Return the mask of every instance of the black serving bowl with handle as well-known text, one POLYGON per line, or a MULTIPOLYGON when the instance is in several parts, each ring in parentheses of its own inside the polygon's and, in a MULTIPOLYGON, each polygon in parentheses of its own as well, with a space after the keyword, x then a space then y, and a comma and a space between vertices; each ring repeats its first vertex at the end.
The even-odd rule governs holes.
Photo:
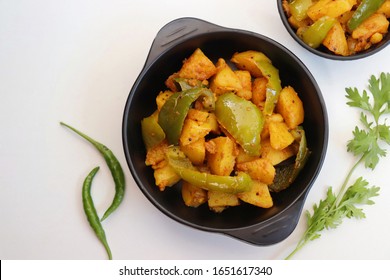
POLYGON ((338 55, 328 50, 325 46, 321 45, 317 48, 313 48, 307 44, 297 35, 296 31, 290 24, 287 16, 283 8, 283 0, 277 0, 277 4, 278 10, 281 20, 287 31, 296 42, 304 48, 314 54, 324 58, 335 60, 345 61, 354 60, 365 58, 374 54, 380 51, 386 47, 390 42, 390 36, 389 32, 386 33, 380 43, 373 45, 368 49, 364 51, 358 52, 358 53, 346 56, 338 55))
POLYGON ((252 244, 261 245, 270 245, 281 241, 288 237, 297 225, 305 199, 320 171, 326 152, 328 140, 328 118, 321 92, 314 78, 302 62, 287 49, 271 39, 252 32, 222 27, 194 18, 180 18, 165 25, 158 33, 153 42, 145 64, 130 92, 124 110, 122 131, 124 152, 130 170, 137 185, 150 202, 163 213, 178 222, 200 230, 224 234, 252 244), (195 208, 185 206, 181 196, 180 183, 161 192, 155 185, 152 168, 145 165, 146 152, 141 133, 141 120, 150 115, 156 110, 155 99, 158 93, 166 88, 164 83, 167 77, 181 68, 183 60, 191 55, 198 47, 214 62, 222 56, 227 62, 235 52, 254 50, 263 52, 271 59, 274 66, 278 68, 283 86, 291 84, 299 94, 305 109, 305 120, 303 124, 307 137, 308 147, 312 152, 305 167, 292 185, 286 190, 273 194, 274 207, 267 209, 263 209, 243 203, 239 206, 229 208, 220 213, 214 213, 205 205, 195 208))

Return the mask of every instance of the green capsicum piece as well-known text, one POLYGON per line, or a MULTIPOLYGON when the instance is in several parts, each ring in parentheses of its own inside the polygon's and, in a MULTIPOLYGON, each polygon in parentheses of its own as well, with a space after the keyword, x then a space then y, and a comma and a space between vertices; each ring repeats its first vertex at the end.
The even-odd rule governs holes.
POLYGON ((161 127, 165 133, 169 144, 174 145, 178 145, 178 144, 184 121, 190 108, 192 103, 202 96, 204 97, 204 104, 207 104, 207 109, 212 110, 214 109, 214 96, 212 92, 208 89, 203 87, 195 87, 182 91, 174 93, 164 104, 161 109, 158 118, 158 123, 161 127))
POLYGON ((237 53, 233 55, 231 61, 239 66, 238 68, 243 69, 248 69, 254 77, 264 77, 267 79, 266 92, 266 99, 263 111, 264 115, 271 115, 277 102, 279 94, 282 88, 278 69, 272 65, 272 61, 263 53, 258 51, 244 51, 246 52, 237 53))
POLYGON ((263 128, 264 122, 264 118, 262 113, 258 107, 251 102, 232 93, 226 93, 219 96, 215 104, 215 114, 218 121, 232 136, 236 141, 249 155, 260 155, 260 134, 263 128))
POLYGON ((201 87, 203 86, 201 81, 195 81, 195 86, 191 84, 194 83, 194 81, 190 84, 188 81, 188 79, 182 78, 176 78, 174 79, 175 83, 180 90, 181 91, 182 91, 194 88, 195 87, 201 87))
POLYGON ((307 142, 305 132, 302 127, 298 127, 291 132, 296 140, 299 144, 298 152, 294 162, 289 164, 281 164, 278 166, 276 166, 276 173, 274 181, 270 186, 269 184, 269 189, 274 192, 278 192, 283 190, 289 187, 294 181, 305 165, 311 152, 310 151, 307 146, 307 142))
POLYGON ((147 150, 154 147, 155 146, 162 142, 165 138, 165 134, 163 130, 159 124, 158 123, 158 111, 156 111, 151 115, 141 120, 141 127, 142 135, 145 146, 147 150))
POLYGON ((206 190, 218 191, 226 193, 234 194, 247 191, 251 189, 253 182, 249 175, 243 172, 239 172, 236 176, 225 176, 215 175, 203 172, 198 171, 192 164, 190 160, 185 156, 178 146, 170 146, 166 152, 166 156, 168 163, 183 180, 195 186, 202 188, 206 190))
POLYGON ((349 29, 352 31, 358 27, 362 22, 376 12, 385 1, 386 0, 362 0, 358 7, 355 11, 350 19, 347 24, 349 29))
POLYGON ((302 40, 308 45, 313 48, 318 48, 321 44, 327 35, 327 34, 336 22, 337 20, 334 18, 326 16, 322 17, 316 21, 303 32, 302 36, 302 40))
POLYGON ((289 5, 291 14, 296 20, 301 21, 308 17, 307 12, 309 8, 312 4, 312 0, 293 0, 289 5))
POLYGON ((278 99, 279 94, 282 88, 278 69, 272 65, 271 61, 263 60, 257 62, 257 65, 262 73, 264 77, 268 79, 266 90, 266 98, 264 107, 263 112, 266 115, 270 115, 272 114, 278 99))

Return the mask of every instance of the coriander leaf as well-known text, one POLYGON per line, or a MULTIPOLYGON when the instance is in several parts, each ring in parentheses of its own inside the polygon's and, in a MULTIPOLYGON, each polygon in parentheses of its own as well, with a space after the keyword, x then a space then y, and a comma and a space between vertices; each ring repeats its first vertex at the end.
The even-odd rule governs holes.
MULTIPOLYGON (((379 195, 379 187, 375 187, 367 188, 368 182, 361 177, 359 177, 354 184, 350 186, 344 195, 339 207, 353 207, 350 209, 354 209, 355 205, 363 204, 370 205, 374 204, 371 198, 379 195)), ((348 216, 353 217, 357 217, 352 213, 348 216)))
POLYGON ((378 131, 380 139, 384 141, 388 144, 390 144, 390 127, 384 124, 380 125, 378 125, 378 131))
POLYGON ((389 112, 390 98, 390 74, 381 73, 380 77, 370 76, 368 88, 373 99, 373 106, 370 102, 370 98, 365 90, 360 94, 356 88, 346 88, 347 95, 345 96, 351 101, 346 103, 350 105, 350 106, 359 108, 363 110, 360 115, 360 120, 364 127, 364 129, 359 129, 357 126, 353 132, 354 138, 347 143, 347 150, 357 156, 359 155, 363 157, 365 162, 365 166, 369 168, 374 169, 378 163, 380 157, 386 156, 386 150, 380 147, 380 141, 383 141, 390 145, 390 127, 385 124, 387 123, 380 124, 380 117, 387 112, 389 112), (373 121, 369 121, 370 116, 373 121))
POLYGON ((378 80, 373 74, 371 77, 369 81, 369 85, 368 87, 374 99, 373 115, 377 115, 378 118, 384 111, 388 110, 389 99, 390 83, 390 74, 385 74, 383 72, 378 80), (386 106, 384 109, 382 108, 386 106), (383 109, 383 112, 381 110, 383 109))
POLYGON ((386 150, 385 150, 381 148, 380 147, 377 142, 373 142, 370 150, 366 152, 365 157, 365 167, 372 169, 374 169, 378 163, 379 161, 379 156, 383 157, 386 156, 386 150))
POLYGON ((369 151, 372 142, 370 134, 364 130, 359 129, 356 125, 354 132, 353 130, 353 134, 354 138, 348 142, 347 147, 348 151, 353 153, 355 156, 358 155, 364 154, 368 149, 369 151))
POLYGON ((368 122, 368 120, 367 115, 362 112, 361 111, 360 119, 362 123, 365 127, 365 128, 370 129, 372 128, 373 122, 368 122))
POLYGON ((351 100, 352 101, 347 102, 348 105, 352 107, 355 107, 360 108, 364 110, 370 111, 371 109, 371 105, 369 101, 369 98, 366 91, 365 92, 364 90, 362 95, 360 95, 358 89, 356 88, 346 88, 347 95, 345 96, 351 100))
POLYGON ((385 122, 381 123, 381 117, 386 114, 390 113, 390 73, 381 73, 378 79, 372 75, 369 80, 368 90, 371 95, 365 90, 360 93, 358 89, 354 88, 346 88, 346 98, 350 101, 346 102, 349 106, 357 108, 361 110, 360 119, 363 129, 356 126, 352 133, 354 138, 347 142, 347 151, 359 157, 356 162, 349 171, 337 195, 333 193, 332 188, 328 188, 325 199, 313 205, 313 214, 306 210, 307 228, 294 250, 285 259, 289 259, 308 242, 319 238, 323 229, 335 229, 341 224, 344 218, 352 218, 361 219, 366 218, 363 209, 359 206, 375 204, 372 198, 379 195, 380 187, 367 187, 369 183, 360 176, 352 185, 348 185, 349 180, 359 164, 364 164, 365 167, 374 170, 379 162, 380 157, 386 156, 387 152, 382 144, 386 144, 390 145, 390 127, 385 122))

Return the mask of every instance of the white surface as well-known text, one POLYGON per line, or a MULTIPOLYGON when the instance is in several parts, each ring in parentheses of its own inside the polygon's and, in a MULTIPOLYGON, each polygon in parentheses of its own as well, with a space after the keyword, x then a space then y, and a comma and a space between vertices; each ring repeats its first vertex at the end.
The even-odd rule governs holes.
MULTIPOLYGON (((328 109, 330 130, 328 152, 322 170, 307 199, 304 209, 308 210, 323 197, 328 186, 338 189, 347 171, 353 163, 353 157, 346 152, 346 142, 353 137, 351 133, 358 120, 358 112, 347 107, 344 88, 352 86, 364 89, 370 75, 390 70, 390 48, 363 60, 347 62, 332 61, 316 57, 301 47, 290 37, 280 21, 275 1, 266 0, 238 1, 177 1, 73 0, 63 1, 41 0, 0 0, 0 125, 1 129, 0 146, 0 259, 106 259, 106 253, 87 223, 83 212, 80 191, 85 176, 96 165, 102 166, 94 181, 93 196, 100 215, 110 203, 113 195, 111 176, 103 160, 93 147, 58 123, 63 121, 73 125, 111 148, 123 165, 127 182, 126 194, 122 206, 103 224, 115 259, 282 259, 293 249, 304 229, 305 221, 303 216, 292 235, 281 243, 267 247, 256 247, 219 234, 207 233, 186 227, 166 217, 151 205, 136 186, 127 167, 122 147, 121 132, 122 113, 129 91, 142 68, 152 41, 160 28, 173 19, 186 16, 197 17, 223 26, 248 30, 263 34, 287 46, 301 59, 316 78, 321 89, 328 109)), ((374 174, 362 168, 358 171, 372 184, 381 187, 380 196, 375 199, 376 205, 364 207, 367 218, 363 220, 347 220, 336 230, 324 232, 319 240, 312 242, 296 255, 296 259, 390 259, 390 192, 388 180, 389 156, 381 161, 374 174)))

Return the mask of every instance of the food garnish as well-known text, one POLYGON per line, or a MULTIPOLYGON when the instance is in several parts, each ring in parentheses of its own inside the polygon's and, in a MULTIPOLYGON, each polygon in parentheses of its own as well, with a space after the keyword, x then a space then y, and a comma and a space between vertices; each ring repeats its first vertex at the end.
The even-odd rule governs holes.
POLYGON ((366 217, 360 205, 370 205, 374 204, 372 198, 379 195, 380 188, 376 186, 368 187, 369 183, 362 177, 358 177, 351 185, 350 182, 351 178, 358 166, 362 165, 366 168, 374 170, 378 163, 381 157, 386 157, 387 151, 384 146, 390 144, 390 126, 386 124, 384 116, 390 113, 390 73, 381 73, 378 78, 373 75, 370 77, 368 87, 370 96, 366 90, 360 91, 355 88, 346 88, 346 96, 349 101, 346 103, 350 106, 361 110, 360 119, 361 127, 356 126, 353 132, 353 138, 347 143, 347 151, 357 157, 356 163, 352 167, 345 178, 338 194, 333 193, 332 186, 328 188, 325 199, 313 205, 313 214, 306 210, 307 228, 302 237, 298 242, 296 247, 285 259, 290 259, 309 242, 321 237, 321 232, 326 229, 335 229, 342 223, 344 218, 352 218, 361 219, 366 217))

